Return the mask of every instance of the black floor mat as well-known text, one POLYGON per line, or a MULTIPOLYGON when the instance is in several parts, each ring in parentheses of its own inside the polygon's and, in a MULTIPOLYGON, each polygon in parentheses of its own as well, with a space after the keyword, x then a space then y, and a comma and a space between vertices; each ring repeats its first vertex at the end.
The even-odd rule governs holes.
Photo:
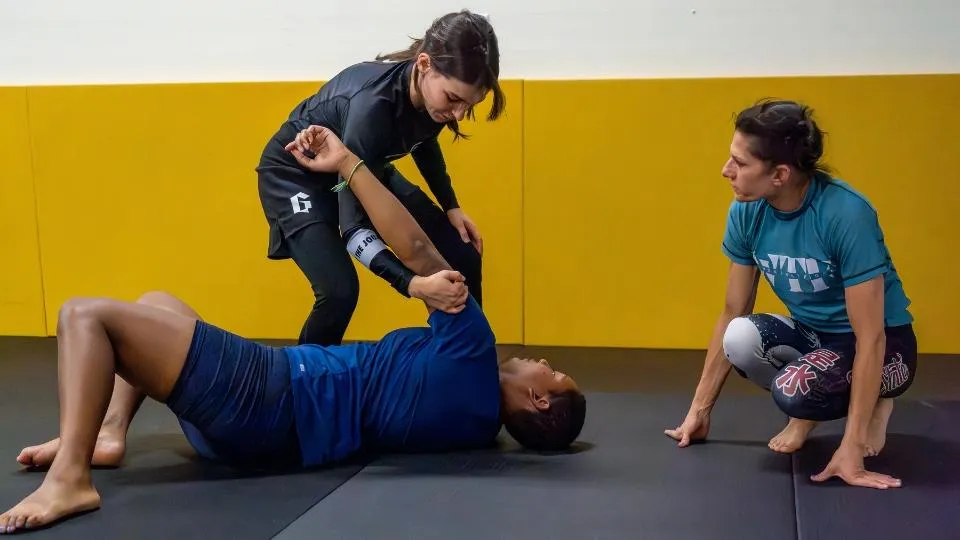
POLYGON ((902 479, 903 487, 881 491, 847 486, 842 480, 834 479, 822 484, 812 482, 809 478, 824 468, 839 444, 844 428, 843 420, 819 426, 795 458, 795 476, 800 540, 817 540, 857 538, 877 539, 918 537, 926 539, 960 537, 960 401, 929 401, 897 400, 890 423, 886 445, 880 456, 865 459, 866 468, 902 479))
POLYGON ((681 539, 690 538, 795 539, 796 530, 790 457, 772 454, 765 446, 771 435, 783 427, 784 420, 768 397, 722 397, 713 415, 710 443, 680 449, 661 432, 681 421, 689 406, 689 396, 589 393, 588 418, 578 453, 558 456, 536 456, 517 451, 514 445, 497 451, 424 456, 394 456, 377 460, 277 536, 282 540, 316 538, 319 530, 324 538, 460 539, 471 538, 606 538, 681 539))
MULTIPOLYGON (((94 480, 103 500, 101 509, 30 534, 30 538, 105 538, 168 539, 178 537, 214 539, 219 538, 264 540, 271 537, 360 470, 361 465, 345 465, 324 470, 280 474, 242 475, 231 469, 198 461, 184 438, 173 415, 162 405, 147 400, 130 428, 127 462, 120 469, 94 470, 94 480)), ((0 424, 4 435, 0 436, 0 513, 4 512, 41 484, 44 472, 25 472, 15 459, 22 447, 42 442, 56 436, 58 427, 56 365, 49 358, 32 363, 27 355, 15 360, 5 357, 0 365, 0 424)))

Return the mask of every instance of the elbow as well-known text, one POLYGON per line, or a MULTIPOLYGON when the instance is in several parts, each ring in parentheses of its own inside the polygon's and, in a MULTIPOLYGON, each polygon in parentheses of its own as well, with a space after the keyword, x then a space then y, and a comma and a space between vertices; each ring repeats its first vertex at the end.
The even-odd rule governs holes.
POLYGON ((883 327, 876 329, 871 329, 856 336, 856 348, 858 354, 865 354, 873 356, 879 355, 881 358, 886 348, 886 337, 883 327))
POLYGON ((410 240, 405 251, 402 255, 401 258, 408 267, 412 269, 417 268, 425 268, 431 259, 431 244, 428 239, 416 235, 410 240))
POLYGON ((885 347, 886 337, 882 328, 880 329, 872 330, 862 335, 857 337, 857 342, 858 346, 871 347, 878 347, 882 348, 885 347))
POLYGON ((411 239, 408 245, 407 253, 405 253, 403 259, 411 261, 418 261, 424 259, 429 250, 429 244, 425 239, 418 236, 411 239))
POLYGON ((405 265, 419 275, 424 276, 428 276, 450 268, 428 238, 424 237, 416 237, 410 241, 408 249, 402 258, 405 265))

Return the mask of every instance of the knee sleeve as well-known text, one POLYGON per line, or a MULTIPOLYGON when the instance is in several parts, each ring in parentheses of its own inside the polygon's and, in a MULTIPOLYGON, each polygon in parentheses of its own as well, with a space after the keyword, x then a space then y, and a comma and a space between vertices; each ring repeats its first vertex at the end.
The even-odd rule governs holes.
POLYGON ((759 329, 749 317, 737 317, 731 321, 727 327, 723 337, 723 349, 725 356, 739 374, 765 389, 769 390, 771 382, 777 370, 765 357, 763 347, 763 340, 759 329))

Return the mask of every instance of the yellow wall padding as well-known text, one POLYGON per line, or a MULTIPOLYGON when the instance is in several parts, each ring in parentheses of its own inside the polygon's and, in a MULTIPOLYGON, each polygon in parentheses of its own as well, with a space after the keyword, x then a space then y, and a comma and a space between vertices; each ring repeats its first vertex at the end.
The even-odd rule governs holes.
POLYGON ((2 87, 0 91, 0 149, 0 161, 2 168, 0 175, 0 280, 0 335, 43 336, 47 335, 44 318, 42 281, 37 231, 36 204, 31 164, 27 95, 27 89, 20 87, 2 87))
MULTIPOLYGON (((911 300, 922 352, 960 352, 960 334, 957 327, 960 292, 955 274, 960 262, 955 237, 960 226, 956 205, 960 194, 956 171, 960 170, 960 139, 950 134, 960 122, 960 76, 937 76, 597 81, 526 81, 524 91, 524 335, 527 344, 688 348, 705 348, 722 305, 727 262, 720 251, 725 216, 732 194, 720 172, 728 153, 734 114, 759 98, 773 96, 803 100, 815 108, 827 135, 828 161, 842 177, 869 197, 878 210, 887 242, 911 300)), ((782 307, 762 281, 759 310, 778 310, 782 307)))
MULTIPOLYGON (((292 108, 321 84, 315 83, 88 86, 30 88, 31 116, 46 298, 47 330, 54 333, 58 307, 72 295, 101 295, 131 299, 149 289, 164 289, 181 297, 208 319, 228 329, 255 338, 295 338, 314 300, 309 284, 292 261, 267 261, 267 226, 259 203, 255 170, 261 150, 292 108)), ((449 167, 464 210, 477 222, 486 242, 484 286, 491 291, 487 311, 500 340, 517 343, 522 339, 520 294, 522 85, 518 82, 505 86, 514 109, 499 123, 466 126, 476 140, 449 144, 453 136, 443 135, 449 167)), ((400 325, 425 325, 426 311, 420 301, 404 299, 379 278, 360 266, 361 299, 346 339, 376 339, 400 325)), ((409 157, 402 169, 423 186, 409 157)))
MULTIPOLYGON (((731 192, 720 171, 728 153, 734 113, 764 96, 794 98, 813 105, 828 136, 827 162, 877 206, 886 238, 911 300, 922 352, 960 352, 956 312, 960 297, 954 273, 960 262, 953 237, 960 228, 956 173, 960 168, 960 140, 950 132, 960 121, 960 75, 589 81, 506 81, 507 117, 493 124, 482 121, 490 100, 478 112, 479 122, 463 124, 474 139, 452 143, 450 134, 441 135, 448 163, 463 208, 478 224, 485 239, 484 305, 501 343, 680 348, 705 348, 722 303, 727 263, 719 248, 731 192)), ((10 261, 5 264, 0 331, 33 334, 44 325, 53 334, 59 305, 73 295, 103 295, 131 299, 150 289, 166 289, 184 298, 209 320, 236 332, 256 338, 294 338, 312 304, 311 289, 292 261, 267 261, 267 227, 259 205, 254 168, 263 145, 298 101, 314 92, 320 82, 39 87, 0 92, 3 110, 12 113, 2 132, 7 168, 2 185, 4 247, 10 261)), ((360 267, 361 299, 346 339, 376 339, 395 327, 425 323, 423 304, 400 297, 381 280, 360 267)), ((765 283, 761 283, 759 310, 783 310, 765 283)), ((399 163, 402 172, 425 188, 409 157, 399 163)))

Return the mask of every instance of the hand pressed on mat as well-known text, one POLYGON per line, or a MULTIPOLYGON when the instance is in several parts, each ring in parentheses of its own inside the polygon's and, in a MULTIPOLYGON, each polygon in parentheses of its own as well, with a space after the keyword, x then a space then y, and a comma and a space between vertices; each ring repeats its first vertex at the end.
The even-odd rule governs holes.
POLYGON ((692 409, 685 418, 682 424, 674 429, 668 429, 664 431, 665 434, 678 442, 678 447, 686 447, 692 442, 701 441, 707 438, 710 425, 710 415, 708 412, 700 413, 692 409))
POLYGON ((891 476, 866 470, 864 466, 863 449, 859 448, 852 444, 842 443, 833 456, 831 460, 821 472, 810 477, 813 482, 822 482, 834 477, 838 477, 850 485, 855 486, 882 489, 901 487, 901 480, 891 476))

